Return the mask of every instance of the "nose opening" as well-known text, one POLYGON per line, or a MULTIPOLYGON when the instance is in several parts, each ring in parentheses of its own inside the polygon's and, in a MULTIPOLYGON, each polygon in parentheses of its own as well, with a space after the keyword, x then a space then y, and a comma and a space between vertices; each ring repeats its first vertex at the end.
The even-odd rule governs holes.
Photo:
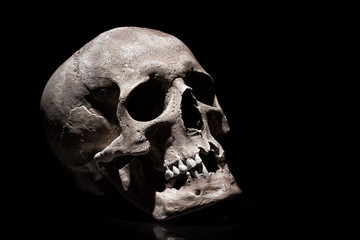
POLYGON ((203 123, 201 113, 197 104, 196 100, 192 94, 190 89, 186 89, 188 90, 185 90, 182 96, 181 106, 182 118, 187 133, 188 132, 199 132, 203 127, 203 123))

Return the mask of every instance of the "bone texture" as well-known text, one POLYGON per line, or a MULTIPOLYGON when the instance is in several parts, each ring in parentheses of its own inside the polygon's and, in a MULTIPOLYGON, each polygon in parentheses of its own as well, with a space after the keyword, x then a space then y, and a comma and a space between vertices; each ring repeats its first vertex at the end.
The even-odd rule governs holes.
POLYGON ((204 70, 190 50, 183 42, 174 36, 154 29, 135 27, 119 27, 101 33, 69 57, 53 74, 48 81, 42 95, 40 107, 42 114, 44 127, 49 144, 57 159, 68 171, 79 188, 92 194, 99 196, 108 194, 109 189, 115 191, 130 202, 155 218, 161 221, 189 213, 226 199, 239 195, 241 191, 226 162, 224 149, 216 139, 219 134, 226 134, 229 130, 227 120, 215 94, 214 79, 204 70))

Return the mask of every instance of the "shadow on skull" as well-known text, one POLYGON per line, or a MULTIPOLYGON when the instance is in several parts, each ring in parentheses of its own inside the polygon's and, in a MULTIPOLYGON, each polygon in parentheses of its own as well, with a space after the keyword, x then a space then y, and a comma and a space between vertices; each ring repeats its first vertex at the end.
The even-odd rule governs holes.
MULTIPOLYGON (((70 175, 78 188, 102 199, 124 199, 155 220, 164 221, 196 211, 238 196, 241 192, 226 162, 224 149, 216 139, 218 135, 226 134, 229 130, 227 120, 217 99, 213 79, 201 66, 186 45, 174 36, 153 29, 133 27, 122 27, 109 30, 100 34, 76 52, 57 69, 47 83, 43 92, 40 106, 45 131, 50 147, 57 159, 70 175)), ((159 226, 155 233, 161 234, 159 226)))

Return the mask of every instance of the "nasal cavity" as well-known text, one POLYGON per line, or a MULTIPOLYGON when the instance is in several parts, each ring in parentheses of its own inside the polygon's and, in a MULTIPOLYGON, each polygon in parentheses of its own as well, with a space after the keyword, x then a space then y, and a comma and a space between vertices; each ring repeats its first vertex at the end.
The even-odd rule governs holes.
POLYGON ((186 89, 188 90, 185 90, 182 96, 181 106, 182 118, 187 133, 188 132, 197 132, 203 128, 203 123, 201 113, 197 104, 197 102, 192 93, 190 89, 186 89))

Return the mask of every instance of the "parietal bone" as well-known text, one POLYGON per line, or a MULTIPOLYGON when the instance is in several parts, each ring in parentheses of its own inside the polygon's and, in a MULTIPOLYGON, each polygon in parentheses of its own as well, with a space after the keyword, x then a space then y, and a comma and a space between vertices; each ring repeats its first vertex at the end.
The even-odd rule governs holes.
POLYGON ((188 47, 179 39, 169 34, 153 29, 137 27, 118 27, 101 33, 68 58, 52 75, 44 88, 40 105, 44 128, 49 144, 57 159, 72 177, 79 188, 97 196, 106 195, 112 188, 130 202, 159 221, 165 220, 198 210, 223 200, 239 195, 241 191, 225 160, 224 149, 215 138, 220 134, 226 134, 229 130, 228 122, 215 94, 214 80, 200 65, 188 47))

